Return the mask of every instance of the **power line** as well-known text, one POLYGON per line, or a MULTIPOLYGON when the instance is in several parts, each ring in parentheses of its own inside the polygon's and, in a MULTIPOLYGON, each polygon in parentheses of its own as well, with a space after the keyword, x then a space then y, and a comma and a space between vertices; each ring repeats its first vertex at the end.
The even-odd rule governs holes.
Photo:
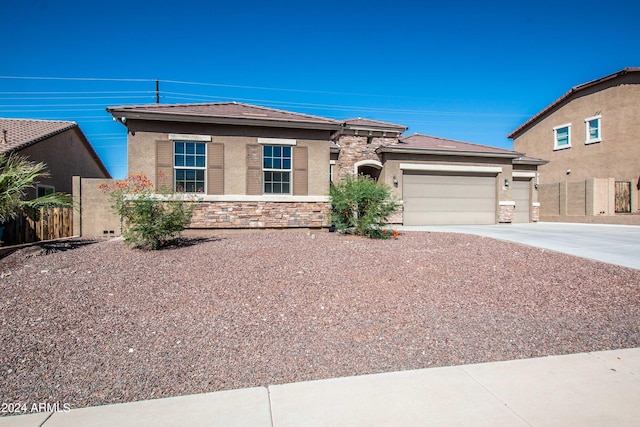
POLYGON ((32 80, 50 80, 73 81, 107 81, 130 82, 154 82, 156 79, 143 79, 121 78, 104 78, 82 77, 43 77, 37 76, 0 76, 0 79, 9 79, 32 80))

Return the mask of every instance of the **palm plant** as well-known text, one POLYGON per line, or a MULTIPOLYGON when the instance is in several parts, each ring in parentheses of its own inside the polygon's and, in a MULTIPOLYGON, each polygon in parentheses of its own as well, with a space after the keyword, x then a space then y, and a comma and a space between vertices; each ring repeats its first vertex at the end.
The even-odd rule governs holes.
POLYGON ((54 193, 31 200, 25 200, 26 190, 33 187, 38 180, 49 176, 44 163, 36 163, 16 155, 0 155, 0 224, 16 218, 22 211, 32 215, 37 215, 38 209, 42 207, 60 206, 69 207, 73 205, 71 195, 63 193, 54 193))

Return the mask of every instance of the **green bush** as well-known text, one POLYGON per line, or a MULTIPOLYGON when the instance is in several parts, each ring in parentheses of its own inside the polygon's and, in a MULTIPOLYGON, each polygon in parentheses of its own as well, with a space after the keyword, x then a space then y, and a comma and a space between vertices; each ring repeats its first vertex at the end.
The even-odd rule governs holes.
POLYGON ((348 177, 343 181, 332 186, 330 190, 330 200, 332 204, 332 210, 331 219, 337 230, 344 233, 349 233, 372 238, 389 238, 392 234, 383 228, 391 215, 396 211, 397 203, 392 197, 391 190, 388 186, 380 184, 369 178, 360 177, 348 177))
POLYGON ((144 175, 133 175, 122 181, 117 181, 114 188, 104 185, 102 190, 111 192, 114 210, 120 216, 122 227, 122 235, 127 243, 141 249, 156 250, 165 246, 179 235, 190 223, 195 204, 186 202, 174 194, 158 194, 154 192, 152 183, 144 175))

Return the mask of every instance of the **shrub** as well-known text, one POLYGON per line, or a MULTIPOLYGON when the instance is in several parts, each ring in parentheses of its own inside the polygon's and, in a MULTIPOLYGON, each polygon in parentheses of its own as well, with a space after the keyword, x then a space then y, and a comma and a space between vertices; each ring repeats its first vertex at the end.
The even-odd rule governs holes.
POLYGON ((390 238, 394 233, 385 231, 384 226, 389 218, 395 211, 398 203, 392 198, 390 187, 380 184, 369 178, 360 177, 348 177, 343 181, 332 186, 330 190, 330 200, 332 204, 332 210, 331 219, 337 230, 341 232, 376 238, 390 238))
POLYGON ((102 190, 111 193, 114 211, 118 214, 121 220, 122 232, 125 242, 141 249, 156 250, 165 246, 179 235, 190 223, 194 206, 173 193, 160 194, 153 191, 153 184, 145 175, 131 175, 122 181, 116 181, 114 186, 101 185, 102 190))

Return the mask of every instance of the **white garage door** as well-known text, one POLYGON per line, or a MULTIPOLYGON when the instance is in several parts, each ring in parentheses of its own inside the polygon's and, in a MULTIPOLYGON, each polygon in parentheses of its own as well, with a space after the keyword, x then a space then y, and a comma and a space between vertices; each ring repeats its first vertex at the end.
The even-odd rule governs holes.
POLYGON ((495 224, 496 220, 496 176, 478 175, 480 176, 434 174, 404 171, 403 178, 404 225, 495 224))
POLYGON ((530 216, 530 208, 531 204, 530 199, 530 180, 514 180, 512 183, 512 197, 515 203, 515 208, 514 223, 528 223, 530 216))

